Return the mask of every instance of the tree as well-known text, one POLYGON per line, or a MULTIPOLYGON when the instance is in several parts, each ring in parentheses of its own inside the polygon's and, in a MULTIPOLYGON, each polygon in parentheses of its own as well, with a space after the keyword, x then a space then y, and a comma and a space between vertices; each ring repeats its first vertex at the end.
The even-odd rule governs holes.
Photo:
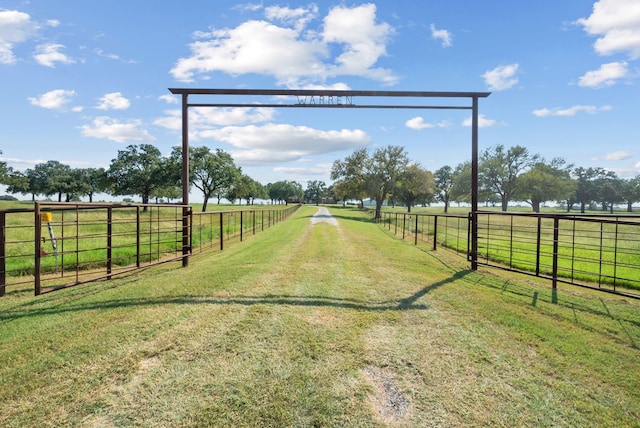
POLYGON ((457 165, 452 174, 452 179, 453 183, 450 190, 450 200, 459 203, 471 203, 471 163, 467 161, 457 165))
POLYGON ((597 199, 601 204, 603 211, 609 209, 610 213, 613 213, 614 205, 624 201, 622 194, 623 192, 624 185, 621 179, 619 179, 613 171, 607 171, 604 176, 601 177, 596 180, 596 191, 597 199))
MULTIPOLYGON (((229 188, 238 180, 242 173, 240 168, 236 166, 231 155, 218 148, 213 153, 208 147, 204 147, 190 148, 189 152, 190 162, 190 182, 203 193, 203 201, 202 212, 206 211, 208 200, 215 195, 219 195, 226 194, 229 188)), ((174 157, 178 152, 181 157, 181 148, 174 148, 174 157)))
POLYGON ((315 202, 318 206, 322 197, 324 197, 326 190, 326 183, 323 181, 312 180, 307 182, 307 188, 304 193, 304 198, 308 201, 315 202))
POLYGON ((370 156, 366 149, 357 150, 343 161, 335 161, 332 167, 331 179, 339 179, 353 189, 353 192, 370 197, 376 204, 375 219, 381 218, 381 212, 382 204, 396 187, 409 162, 405 148, 397 146, 388 146, 384 148, 379 148, 370 156))
POLYGON ((342 191, 346 198, 350 197, 360 201, 360 205, 363 205, 363 199, 368 195, 365 186, 365 162, 369 160, 369 155, 365 147, 354 151, 351 155, 342 160, 337 160, 333 163, 330 176, 332 180, 340 180, 342 191))
POLYGON ((71 198, 71 196, 75 191, 77 184, 73 179, 71 167, 63 164, 57 161, 51 160, 44 163, 36 164, 31 173, 30 182, 32 192, 36 194, 42 194, 46 196, 58 195, 58 202, 62 202, 62 195, 66 194, 68 202, 71 198))
POLYGON ((251 197, 255 195, 257 191, 255 187, 255 181, 247 175, 242 174, 234 181, 232 185, 228 188, 225 196, 230 202, 235 203, 235 201, 239 199, 246 198, 248 206, 250 203, 251 197))
POLYGON ((32 200, 35 200, 35 194, 31 190, 30 181, 29 176, 26 171, 24 173, 19 171, 13 171, 9 173, 7 180, 7 192, 12 194, 19 193, 25 195, 31 192, 32 196, 32 200))
POLYGON ((450 166, 446 165, 436 170, 434 174, 436 198, 441 202, 444 203, 444 213, 447 214, 449 205, 451 198, 451 192, 454 185, 454 179, 453 170, 450 166))
MULTIPOLYGON (((8 183, 9 179, 9 176, 12 171, 13 170, 9 167, 8 167, 6 162, 2 161, 0 161, 0 184, 10 184, 8 183)), ((2 152, 0 149, 0 154, 2 154, 2 152)))
POLYGON ((71 170, 71 179, 72 181, 67 188, 66 197, 66 201, 68 202, 75 199, 79 199, 79 195, 85 195, 89 198, 89 202, 93 202, 93 197, 95 193, 108 191, 109 187, 106 175, 104 168, 77 168, 71 170))
POLYGON ((342 201, 345 207, 348 197, 348 190, 342 181, 338 181, 331 185, 329 189, 330 194, 333 196, 336 201, 342 201))
POLYGON ((640 201, 640 175, 636 176, 636 177, 629 179, 623 181, 620 195, 624 201, 627 205, 627 212, 632 212, 633 203, 640 201))
POLYGON ((586 169, 581 167, 577 167, 573 171, 576 181, 575 199, 580 205, 580 209, 581 213, 585 213, 586 206, 594 201, 598 198, 597 182, 608 174, 603 168, 598 167, 594 168, 590 167, 586 169))
MULTIPOLYGON (((171 184, 174 177, 165 170, 166 164, 162 159, 160 151, 155 147, 149 144, 142 144, 138 146, 129 145, 126 150, 119 150, 117 158, 113 159, 107 172, 107 176, 114 195, 140 195, 144 204, 148 204, 150 197, 157 188, 171 184)), ((142 209, 146 211, 146 206, 142 209)))
POLYGON ((481 155, 479 167, 479 181, 485 189, 500 195, 502 211, 507 211, 508 203, 517 197, 518 187, 518 178, 521 173, 538 161, 539 155, 531 155, 525 147, 519 146, 514 146, 505 151, 503 144, 497 146, 487 149, 481 155))
POLYGON ((289 201, 300 201, 304 196, 304 191, 299 183, 285 180, 267 184, 267 193, 272 202, 275 202, 288 204, 289 201))
POLYGON ((406 205, 409 213, 411 212, 411 207, 418 201, 422 199, 427 201, 434 192, 434 177, 432 173, 416 164, 412 164, 407 166, 400 176, 396 191, 394 193, 396 197, 406 205))
POLYGON ((530 170, 520 176, 519 180, 520 192, 519 190, 520 197, 527 201, 531 205, 534 212, 539 212, 541 203, 553 200, 564 200, 575 191, 575 183, 572 179, 570 173, 572 165, 565 166, 565 160, 560 158, 554 158, 550 163, 546 163, 543 159, 532 166, 530 170))

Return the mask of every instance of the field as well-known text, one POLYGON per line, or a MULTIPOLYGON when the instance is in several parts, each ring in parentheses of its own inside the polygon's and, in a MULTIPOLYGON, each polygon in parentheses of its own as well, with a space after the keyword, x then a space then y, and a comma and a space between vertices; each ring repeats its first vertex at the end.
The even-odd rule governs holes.
POLYGON ((347 208, 330 208, 340 226, 308 221, 317 208, 305 205, 289 219, 241 243, 228 244, 223 252, 195 255, 187 269, 174 264, 160 265, 126 277, 84 285, 35 298, 25 291, 0 298, 0 426, 167 426, 362 426, 612 426, 640 426, 640 301, 561 286, 554 305, 548 282, 497 271, 470 271, 462 258, 445 251, 430 252, 392 237, 358 211, 347 208))

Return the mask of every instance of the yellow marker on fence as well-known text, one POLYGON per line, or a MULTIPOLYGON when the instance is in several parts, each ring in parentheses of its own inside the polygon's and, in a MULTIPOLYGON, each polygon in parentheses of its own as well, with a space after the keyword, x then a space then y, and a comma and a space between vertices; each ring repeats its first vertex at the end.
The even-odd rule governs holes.
POLYGON ((41 221, 46 222, 51 222, 52 220, 52 213, 50 212, 44 212, 40 214, 41 218, 41 221))

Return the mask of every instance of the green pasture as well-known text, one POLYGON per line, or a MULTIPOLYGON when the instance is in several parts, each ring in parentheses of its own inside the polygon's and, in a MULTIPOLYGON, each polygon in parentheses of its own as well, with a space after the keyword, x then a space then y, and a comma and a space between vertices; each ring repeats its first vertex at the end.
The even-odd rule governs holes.
POLYGON ((0 427, 89 426, 93 427, 312 426, 340 427, 445 426, 635 427, 640 419, 640 305, 639 301, 561 287, 553 304, 549 282, 491 271, 470 271, 463 259, 443 250, 435 253, 394 238, 357 210, 330 208, 340 225, 309 222, 316 208, 304 205, 292 217, 241 243, 235 240, 222 251, 194 255, 187 269, 173 263, 160 265, 123 277, 78 286, 37 297, 17 292, 0 299, 0 427))

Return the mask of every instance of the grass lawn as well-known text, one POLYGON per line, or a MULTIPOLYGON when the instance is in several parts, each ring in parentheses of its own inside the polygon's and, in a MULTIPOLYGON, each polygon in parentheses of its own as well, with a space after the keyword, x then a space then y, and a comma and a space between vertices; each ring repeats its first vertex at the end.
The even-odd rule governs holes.
POLYGON ((300 426, 370 427, 380 426, 612 426, 640 426, 640 301, 561 287, 553 305, 549 282, 492 271, 469 271, 465 260, 446 251, 428 252, 392 237, 357 210, 331 207, 340 227, 308 221, 317 208, 305 205, 288 220, 215 254, 193 256, 187 269, 171 262, 132 275, 34 297, 29 293, 16 293, 0 298, 0 427, 81 426, 97 427, 256 426, 269 427, 300 426))

